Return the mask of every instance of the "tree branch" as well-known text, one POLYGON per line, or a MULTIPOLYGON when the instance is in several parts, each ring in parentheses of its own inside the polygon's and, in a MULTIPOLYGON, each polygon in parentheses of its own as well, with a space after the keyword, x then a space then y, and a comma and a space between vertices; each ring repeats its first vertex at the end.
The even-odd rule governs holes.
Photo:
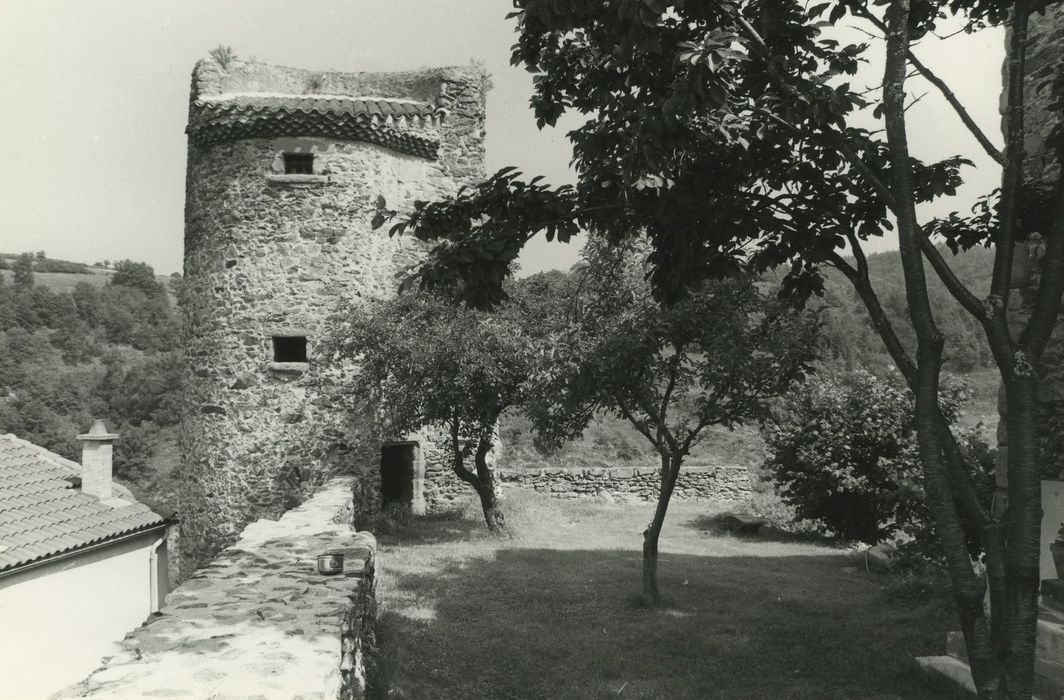
POLYGON ((850 280, 866 308, 874 327, 884 343, 889 353, 908 384, 912 387, 915 381, 916 367, 897 335, 868 278, 866 262, 862 262, 866 257, 858 244, 854 249, 859 252, 860 258, 855 254, 859 266, 856 270, 834 251, 829 255, 828 260, 850 280), (864 272, 859 272, 863 266, 864 272))
POLYGON ((977 319, 985 323, 987 319, 984 305, 960 280, 945 260, 939 250, 925 233, 921 230, 919 237, 919 241, 922 253, 952 296, 960 303, 962 307, 977 319))
POLYGON ((656 450, 660 451, 660 446, 658 442, 651 433, 645 422, 638 420, 627 406, 621 400, 616 402, 621 411, 622 416, 628 420, 652 445, 656 450))
POLYGON ((464 466, 464 460, 460 443, 460 419, 455 415, 451 421, 451 438, 454 455, 453 470, 460 479, 468 483, 479 490, 481 484, 476 476, 464 466))
MULTIPOLYGON (((857 271, 862 279, 867 280, 869 272, 868 268, 867 259, 859 240, 857 236, 852 229, 847 229, 846 236, 852 252, 857 263, 857 271)), ((841 261, 841 257, 836 256, 841 261)))
MULTIPOLYGON (((999 209, 1000 225, 995 242, 995 255, 990 294, 997 307, 994 311, 995 320, 1007 335, 1005 304, 1009 293, 1014 245, 1017 239, 1019 194, 1022 184, 1022 168, 1024 156, 1024 75, 1029 9, 1026 0, 1019 0, 1015 3, 1007 61, 1007 98, 1005 114, 1006 130, 1005 160, 999 209)), ((996 357, 1000 365, 1009 359, 996 357)))
MULTIPOLYGON (((958 116, 980 145, 998 164, 1005 164, 1004 154, 993 144, 972 118, 969 113, 945 82, 932 71, 909 49, 907 53, 908 62, 930 83, 939 91, 954 110, 958 116)), ((884 23, 863 5, 856 3, 847 5, 860 16, 869 21, 881 31, 885 33, 887 29, 884 23)))

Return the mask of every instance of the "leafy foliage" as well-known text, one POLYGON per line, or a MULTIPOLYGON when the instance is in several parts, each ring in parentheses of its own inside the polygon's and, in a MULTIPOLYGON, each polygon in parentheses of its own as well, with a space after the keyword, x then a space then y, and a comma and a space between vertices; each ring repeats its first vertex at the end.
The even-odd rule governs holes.
MULTIPOLYGON (((862 370, 834 374, 813 376, 787 394, 762 432, 771 453, 765 467, 787 504, 792 505, 800 518, 818 522, 825 533, 873 544, 889 539, 913 540, 919 552, 936 552, 934 530, 925 500, 922 469, 918 458, 912 394, 895 380, 880 378, 862 370)), ((962 437, 978 471, 975 475, 986 500, 992 491, 992 454, 972 433, 962 437)), ((969 389, 963 382, 953 381, 944 386, 940 401, 944 416, 953 423, 969 389)))
MULTIPOLYGON (((471 485, 479 494, 490 529, 500 529, 504 521, 496 506, 495 477, 489 459, 501 414, 524 399, 535 344, 533 334, 553 317, 552 307, 563 296, 543 295, 521 289, 510 303, 495 313, 476 311, 426 293, 408 292, 364 310, 354 309, 334 342, 332 353, 355 358, 358 366, 352 392, 365 398, 382 431, 397 437, 443 427, 449 439, 449 454, 456 475, 471 485), (475 473, 466 466, 465 459, 474 456, 475 473)), ((543 276, 526 285, 541 290, 564 283, 564 277, 543 276)))
POLYGON ((156 281, 154 271, 151 266, 145 263, 128 260, 119 260, 114 265, 114 273, 110 280, 110 286, 123 286, 138 289, 149 297, 165 294, 165 289, 156 281))
POLYGON ((14 285, 21 288, 31 288, 34 284, 34 261, 33 256, 29 253, 22 253, 16 260, 12 267, 14 274, 14 285))
MULTIPOLYGON (((175 493, 177 408, 180 393, 181 365, 177 345, 180 327, 167 298, 152 278, 153 291, 113 283, 100 289, 84 281, 58 292, 41 285, 0 285, 0 432, 10 432, 71 459, 80 460, 80 448, 75 438, 99 416, 121 435, 115 447, 115 476, 149 502, 173 505, 175 493)), ((138 263, 131 268, 151 274, 151 267, 138 263)))
MULTIPOLYGON (((822 331, 823 357, 849 369, 864 367, 879 375, 894 363, 872 323, 858 294, 842 274, 830 269, 824 277, 824 292, 822 298, 809 300, 810 306, 819 310, 824 326, 822 331)), ((936 276, 928 280, 929 302, 945 339, 944 369, 956 374, 963 374, 994 365, 990 350, 979 321, 964 312, 936 276)), ((916 348, 916 339, 909 323, 900 261, 895 252, 868 255, 867 262, 870 279, 878 293, 885 312, 896 330, 904 347, 912 354, 916 348)), ((950 261, 958 277, 971 289, 981 292, 989 290, 993 254, 982 246, 952 255, 950 261)), ((779 286, 785 273, 781 271, 766 273, 765 280, 779 286)))
POLYGON ((647 254, 645 246, 634 244, 611 246, 591 244, 583 251, 584 265, 578 274, 578 302, 568 326, 553 334, 534 369, 525 407, 540 439, 552 445, 580 434, 598 412, 609 412, 628 421, 656 450, 660 459, 661 484, 654 518, 644 533, 643 598, 650 605, 660 604, 657 576, 658 541, 673 490, 684 460, 712 424, 730 428, 763 417, 769 402, 805 372, 815 353, 817 325, 809 314, 804 317, 780 304, 769 304, 746 278, 709 282, 668 307, 654 300, 646 280, 647 254))
POLYGON ((531 392, 525 406, 542 442, 556 445, 580 433, 598 411, 607 411, 631 422, 661 455, 687 455, 709 425, 732 427, 762 417, 768 399, 784 390, 815 356, 817 324, 811 316, 801 317, 766 300, 749 281, 740 279, 711 283, 673 307, 656 303, 645 280, 646 249, 590 245, 584 252, 585 265, 578 274, 578 303, 575 317, 562 333, 555 333, 532 379, 538 390, 531 392))
MULTIPOLYGON (((519 32, 511 60, 534 73, 533 109, 541 126, 552 125, 568 110, 595 117, 570 133, 578 185, 551 188, 507 168, 451 199, 419 204, 391 230, 438 242, 433 260, 414 271, 423 286, 459 284, 466 301, 487 307, 501 300, 501 282, 524 242, 539 231, 564 239, 581 229, 614 240, 628 232, 645 231, 651 242, 651 278, 660 297, 673 300, 701 281, 733 272, 745 264, 759 270, 790 264, 783 288, 800 300, 823 289, 822 270, 849 241, 877 237, 894 227, 886 202, 866 173, 882 173, 889 165, 883 134, 847 123, 858 112, 873 107, 872 98, 849 83, 869 46, 843 43, 823 32, 822 17, 867 16, 864 3, 828 2, 804 9, 797 3, 727 2, 718 3, 642 1, 554 3, 549 0, 519 0, 515 13, 519 32)), ((911 162, 915 198, 920 203, 954 194, 969 160, 958 155, 933 163, 911 162)), ((989 240, 990 230, 958 220, 939 228, 966 247, 989 240)), ((957 2, 955 7, 979 23, 999 14, 983 3, 957 2)), ((942 17, 918 13, 920 31, 930 31, 942 17)))

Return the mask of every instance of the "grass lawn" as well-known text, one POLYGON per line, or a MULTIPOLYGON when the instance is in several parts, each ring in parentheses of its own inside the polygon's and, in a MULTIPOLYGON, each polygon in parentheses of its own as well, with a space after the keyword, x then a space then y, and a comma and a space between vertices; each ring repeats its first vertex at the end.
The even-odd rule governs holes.
POLYGON ((606 505, 550 499, 541 495, 510 491, 505 502, 510 523, 519 534, 503 541, 489 538, 473 504, 465 512, 412 520, 381 536, 378 648, 371 674, 372 698, 951 698, 952 689, 917 676, 912 658, 941 651, 953 615, 942 601, 889 603, 882 592, 892 579, 853 568, 841 550, 810 542, 735 537, 718 532, 707 504, 674 502, 662 536, 661 587, 670 604, 664 609, 644 609, 636 603, 640 580, 640 533, 651 516, 651 505, 606 505))

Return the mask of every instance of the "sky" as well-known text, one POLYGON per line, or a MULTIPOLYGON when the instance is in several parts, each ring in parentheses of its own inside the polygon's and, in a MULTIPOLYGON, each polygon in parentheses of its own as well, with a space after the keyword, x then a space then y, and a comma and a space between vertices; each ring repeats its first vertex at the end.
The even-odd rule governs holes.
MULTIPOLYGON (((49 256, 89 263, 127 258, 150 263, 159 275, 181 270, 187 103, 192 65, 218 44, 230 45, 239 57, 316 70, 363 71, 400 70, 481 62, 492 75, 494 87, 488 98, 487 171, 511 165, 556 184, 574 181, 565 132, 580 122, 568 118, 556 129, 537 130, 528 103, 532 79, 525 70, 508 65, 514 23, 504 18, 512 6, 504 0, 306 0, 298 3, 287 0, 0 0, 0 149, 4 162, 0 175, 0 253, 45 250, 49 256)), ((996 143, 1000 143, 997 107, 1003 46, 1000 32, 925 41, 915 51, 947 81, 996 143)), ((931 92, 909 110, 914 153, 927 158, 967 154, 980 165, 953 208, 963 208, 996 185, 999 175, 936 93, 931 92)), ((523 273, 571 266, 579 246, 535 241, 520 258, 523 273)), ((873 61, 857 81, 875 84, 882 67, 873 61)), ((914 97, 928 90, 912 80, 914 97)), ((890 248, 888 239, 873 248, 890 248)), ((853 29, 838 30, 854 37, 853 29)))

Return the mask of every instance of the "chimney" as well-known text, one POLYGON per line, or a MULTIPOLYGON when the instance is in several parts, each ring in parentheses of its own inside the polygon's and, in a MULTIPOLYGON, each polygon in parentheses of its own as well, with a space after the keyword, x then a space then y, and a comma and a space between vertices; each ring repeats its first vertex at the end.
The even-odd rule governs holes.
POLYGON ((88 433, 79 435, 78 440, 82 442, 82 493, 93 496, 101 500, 112 499, 112 468, 113 444, 118 435, 108 432, 103 420, 96 419, 88 433))

